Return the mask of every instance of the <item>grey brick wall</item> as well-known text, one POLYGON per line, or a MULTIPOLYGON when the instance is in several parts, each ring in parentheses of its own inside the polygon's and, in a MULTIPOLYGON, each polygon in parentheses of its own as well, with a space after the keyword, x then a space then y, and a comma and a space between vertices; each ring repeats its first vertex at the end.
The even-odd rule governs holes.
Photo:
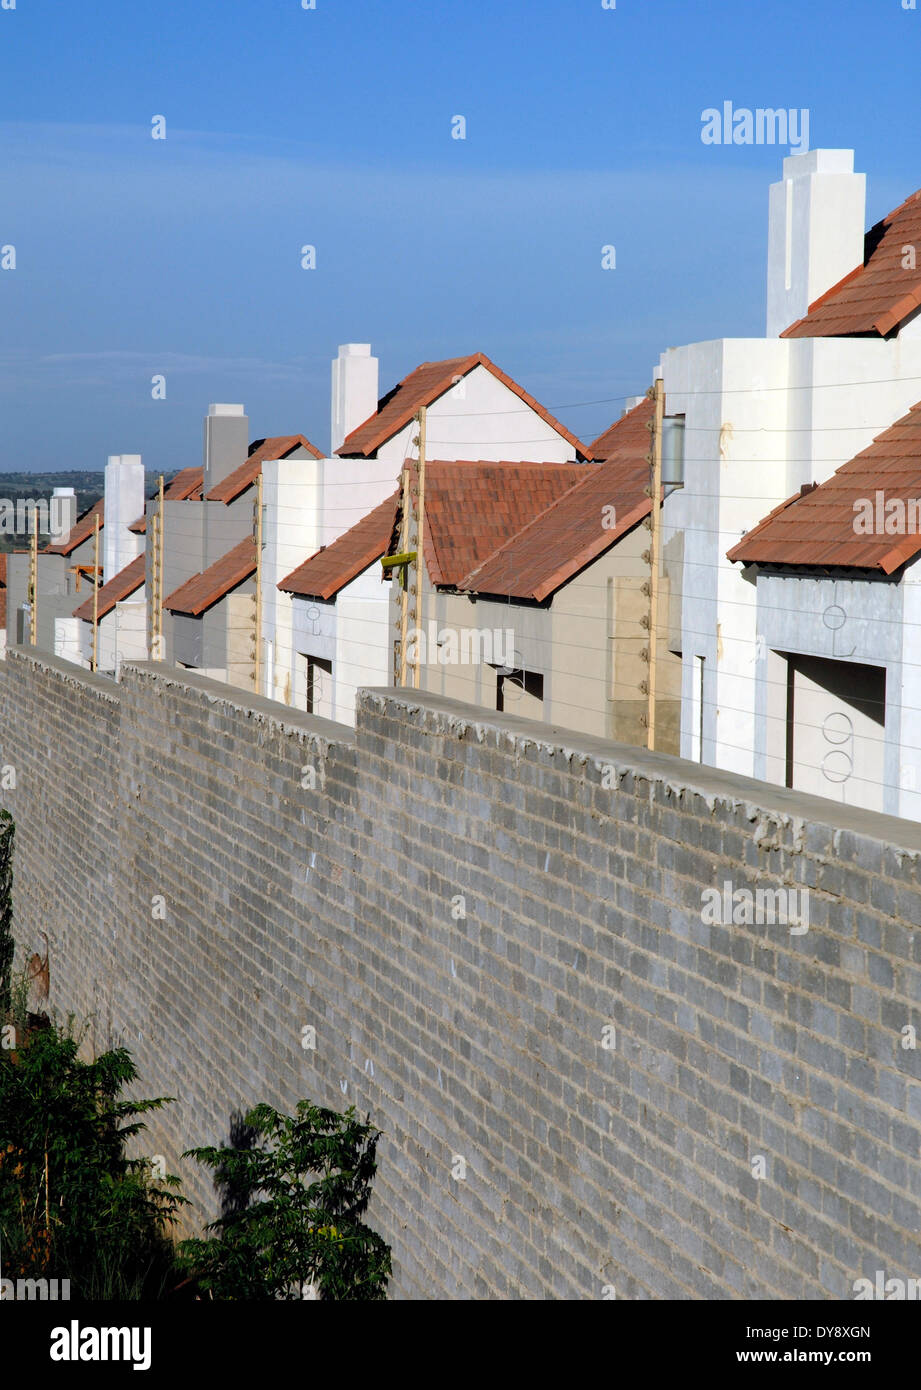
POLYGON ((260 1099, 291 1108, 300 1097, 368 1110, 384 1133, 372 1220, 394 1247, 396 1297, 602 1297, 610 1284, 619 1298, 849 1298, 856 1278, 921 1276, 921 1078, 903 1029, 921 1026, 921 827, 621 746, 408 691, 363 691, 354 732, 201 678, 150 666, 124 667, 120 686, 14 648, 0 674, 0 752, 18 780, 1 798, 17 818, 15 905, 24 949, 42 925, 52 937, 52 999, 60 1011, 95 1012, 94 1045, 125 1042, 141 1066, 143 1092, 176 1094, 178 1102, 151 1120, 147 1151, 162 1153, 206 1215, 215 1199, 201 1170, 178 1157, 185 1146, 226 1140, 233 1114, 260 1099), (809 929, 703 921, 702 888, 809 887, 809 929), (316 1029, 316 1049, 303 1047, 303 1028, 316 1029))

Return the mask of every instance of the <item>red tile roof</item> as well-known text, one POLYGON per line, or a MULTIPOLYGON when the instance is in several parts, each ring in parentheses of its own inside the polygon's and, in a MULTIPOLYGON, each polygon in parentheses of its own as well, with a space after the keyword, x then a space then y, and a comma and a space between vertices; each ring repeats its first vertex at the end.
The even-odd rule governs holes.
POLYGON ((341 456, 372 456, 378 448, 402 429, 423 406, 429 406, 456 382, 479 365, 488 370, 574 448, 577 454, 583 458, 592 456, 587 448, 527 392, 482 353, 475 353, 462 357, 421 364, 380 401, 376 412, 349 434, 336 453, 341 456))
POLYGON ((79 518, 69 534, 67 540, 61 543, 49 544, 45 547, 43 553, 55 554, 68 556, 82 543, 94 535, 94 518, 98 513, 100 520, 100 533, 104 525, 104 499, 100 499, 79 518))
MULTIPOLYGON (((594 464, 500 461, 434 461, 426 465, 424 532, 425 563, 430 582, 436 586, 456 587, 465 576, 575 484, 597 470, 594 464)), ((414 508, 418 502, 418 466, 413 462, 409 464, 414 508)), ((391 542, 396 545, 398 516, 391 542)))
POLYGON ((635 435, 637 425, 641 424, 645 432, 643 436, 647 454, 651 447, 650 431, 645 427, 653 419, 653 403, 651 398, 645 397, 638 404, 623 414, 590 445, 593 460, 600 462, 605 460, 615 452, 622 449, 627 435, 635 435))
POLYGON ((542 601, 639 523, 651 511, 649 462, 650 434, 648 427, 655 409, 652 400, 644 400, 605 433, 606 462, 582 470, 586 476, 462 579, 459 587, 466 591, 542 601))
POLYGON ((255 544, 251 537, 247 537, 203 572, 196 574, 170 594, 164 601, 163 607, 174 613, 198 616, 242 582, 252 576, 256 570, 255 544))
POLYGON ((367 515, 335 541, 318 551, 281 581, 277 586, 280 590, 297 595, 328 600, 388 551, 399 501, 398 491, 367 515))
MULTIPOLYGON (((146 557, 142 553, 99 589, 97 597, 97 613, 100 620, 113 609, 117 603, 127 598, 145 584, 145 573, 146 557)), ((93 619, 93 595, 74 610, 74 616, 91 623, 93 619)))
MULTIPOLYGON (((468 570, 482 561, 552 503, 599 470, 593 465, 500 461, 435 461, 426 464, 425 555, 429 580, 436 585, 454 587, 468 570)), ((398 544, 401 519, 400 496, 398 491, 325 549, 317 552, 277 585, 280 589, 299 595, 329 599, 356 576, 398 544)), ((409 464, 414 507, 418 501, 418 471, 414 462, 409 464)))
POLYGON ((883 493, 881 512, 885 519, 885 503, 895 499, 904 504, 921 499, 921 402, 819 487, 796 494, 771 512, 727 553, 730 560, 748 563, 869 569, 892 573, 921 550, 921 534, 886 534, 883 526, 876 526, 876 493, 883 493), (868 535, 854 529, 861 516, 854 503, 867 501, 872 504, 875 534, 868 535))
POLYGON ((274 437, 256 441, 250 447, 250 452, 245 462, 209 491, 206 500, 231 503, 256 481, 261 472, 263 461, 284 458, 302 446, 313 458, 320 459, 324 455, 302 435, 298 435, 274 437))
MULTIPOLYGON (((181 470, 164 489, 164 501, 185 500, 200 500, 203 483, 203 467, 190 467, 181 470)), ((130 525, 128 529, 137 534, 145 534, 147 519, 146 514, 130 525)))
POLYGON ((921 241, 921 194, 919 190, 867 233, 864 261, 810 306, 807 315, 786 329, 780 337, 793 338, 868 334, 886 336, 921 303, 921 258, 916 254, 921 241), (902 264, 906 246, 914 247, 916 264, 911 270, 902 264))

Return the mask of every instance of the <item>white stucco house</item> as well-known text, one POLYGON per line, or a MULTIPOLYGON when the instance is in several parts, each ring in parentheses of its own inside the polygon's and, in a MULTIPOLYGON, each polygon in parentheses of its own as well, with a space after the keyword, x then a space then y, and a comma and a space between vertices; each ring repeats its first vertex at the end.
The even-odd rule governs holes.
POLYGON ((758 648, 754 698, 755 758, 770 780, 850 804, 921 820, 921 663, 918 659, 921 599, 921 403, 916 406, 819 487, 807 488, 769 515, 728 552, 731 561, 742 564, 754 591, 758 648))
POLYGON ((58 620, 61 636, 61 656, 87 668, 91 668, 93 655, 93 625, 97 623, 96 670, 118 677, 122 661, 144 661, 148 660, 147 639, 147 613, 145 579, 145 556, 141 554, 127 565, 115 576, 101 586, 94 602, 92 594, 77 607, 71 620, 58 620))
POLYGON ((388 611, 389 585, 383 583, 378 561, 385 548, 386 510, 380 510, 398 489, 405 460, 416 457, 417 412, 425 406, 427 419, 427 457, 434 466, 458 461, 572 463, 589 459, 589 450, 529 394, 482 353, 422 364, 379 400, 377 362, 366 343, 343 345, 332 365, 331 455, 294 470, 282 462, 264 464, 263 592, 263 694, 352 724, 356 692, 360 685, 391 683, 393 666, 393 644, 388 611), (321 552, 346 536, 335 555, 323 562, 321 552), (375 550, 363 566, 353 570, 353 563, 375 550))
MULTIPOLYGON (((779 651, 843 660, 859 665, 881 664, 868 629, 865 648, 831 632, 840 608, 866 619, 874 607, 891 619, 892 584, 876 582, 872 603, 843 590, 836 565, 819 566, 823 579, 797 580, 780 599, 773 577, 754 578, 751 565, 741 568, 739 542, 771 512, 803 489, 822 484, 911 408, 921 393, 921 195, 916 194, 865 235, 865 176, 854 172, 851 150, 818 150, 784 159, 783 178, 770 190, 766 336, 758 339, 725 339, 669 349, 659 363, 670 415, 684 420, 684 486, 665 505, 665 543, 682 549, 682 755, 750 776, 783 782, 791 775, 772 720, 784 702, 789 665, 779 651), (786 616, 769 615, 775 601, 786 616)), ((899 797, 893 744, 886 745, 860 786, 859 804, 906 808, 910 802, 899 797)), ((805 772, 815 753, 804 746, 793 758, 798 784, 830 796, 832 784, 805 772)), ((846 688, 853 676, 842 669, 829 675, 829 686, 846 688)), ((819 718, 804 692, 800 707, 807 722, 819 718)), ((895 645, 887 648, 886 660, 895 662, 900 640, 887 629, 895 645)))

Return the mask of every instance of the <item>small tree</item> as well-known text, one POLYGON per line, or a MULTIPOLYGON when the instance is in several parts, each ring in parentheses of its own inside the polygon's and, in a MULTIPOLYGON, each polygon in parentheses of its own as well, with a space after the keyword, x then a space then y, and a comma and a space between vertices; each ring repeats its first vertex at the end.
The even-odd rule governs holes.
POLYGON ((155 1182, 149 1160, 126 1158, 126 1142, 146 1127, 136 1117, 161 1107, 168 1098, 131 1101, 117 1099, 121 1090, 138 1076, 128 1051, 114 1049, 87 1063, 77 1056, 80 1041, 70 1030, 50 1026, 26 1031, 14 1050, 0 1050, 0 1232, 4 1276, 70 1278, 72 1297, 79 1299, 137 1299, 161 1296, 174 1268, 174 1254, 167 1232, 183 1199, 177 1192, 179 1179, 168 1175, 155 1182))
POLYGON ((217 1236, 182 1242, 182 1259, 201 1287, 222 1300, 302 1299, 305 1285, 313 1285, 318 1298, 326 1300, 383 1300, 391 1270, 391 1251, 382 1238, 363 1223, 374 1175, 379 1132, 357 1118, 354 1106, 343 1114, 304 1101, 298 1103, 296 1117, 287 1116, 266 1105, 259 1105, 244 1118, 254 1142, 244 1147, 199 1147, 188 1153, 213 1170, 218 1184, 234 1198, 224 1203, 224 1214, 206 1228, 217 1236))
POLYGON ((0 1019, 10 1011, 12 996, 12 969, 15 945, 12 933, 12 865, 15 829, 12 817, 8 811, 2 810, 0 814, 0 1019))

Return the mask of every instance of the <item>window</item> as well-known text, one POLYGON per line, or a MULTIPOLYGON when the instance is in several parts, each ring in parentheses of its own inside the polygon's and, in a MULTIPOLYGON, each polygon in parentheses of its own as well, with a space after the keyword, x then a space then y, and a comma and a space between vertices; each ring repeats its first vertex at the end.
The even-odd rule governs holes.
POLYGON ((527 718, 542 718, 544 676, 541 674, 519 670, 497 671, 497 711, 515 714, 527 718))
POLYGON ((310 714, 322 714, 326 717, 332 717, 325 712, 330 709, 332 697, 332 661, 309 656, 306 659, 306 712, 310 714))
POLYGON ((662 453, 662 481, 666 498, 674 489, 684 486, 685 464, 685 415, 676 415, 665 418, 663 422, 662 453))

